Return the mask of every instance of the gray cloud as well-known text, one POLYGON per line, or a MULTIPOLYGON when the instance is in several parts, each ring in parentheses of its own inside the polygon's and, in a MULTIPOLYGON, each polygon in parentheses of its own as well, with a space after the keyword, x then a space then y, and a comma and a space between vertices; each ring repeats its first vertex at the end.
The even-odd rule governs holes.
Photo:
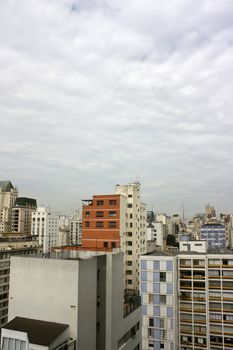
POLYGON ((232 111, 233 71, 232 67, 233 55, 233 4, 231 0, 214 1, 174 0, 167 1, 141 0, 120 1, 22 0, 19 7, 15 0, 2 0, 0 15, 0 65, 1 69, 0 90, 0 117, 1 121, 0 156, 1 163, 0 176, 3 180, 9 178, 17 184, 21 194, 35 196, 41 203, 48 204, 61 211, 69 212, 80 205, 80 199, 99 193, 113 192, 115 183, 127 183, 139 176, 142 182, 143 200, 156 210, 169 212, 180 211, 183 202, 189 213, 200 210, 209 200, 220 210, 232 211, 232 179, 233 163, 231 154, 233 143, 231 135, 233 124, 232 111))

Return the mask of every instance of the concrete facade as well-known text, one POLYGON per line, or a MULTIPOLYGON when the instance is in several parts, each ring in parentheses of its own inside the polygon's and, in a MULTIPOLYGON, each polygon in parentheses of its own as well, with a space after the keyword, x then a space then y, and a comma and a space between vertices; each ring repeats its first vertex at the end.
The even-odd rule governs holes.
POLYGON ((69 325, 69 337, 77 341, 77 349, 82 350, 130 350, 141 349, 140 339, 141 333, 140 317, 141 313, 139 299, 132 296, 127 300, 123 287, 123 254, 107 254, 90 252, 66 251, 68 259, 50 258, 12 258, 9 312, 9 321, 17 316, 52 322, 56 322, 69 325), (76 258, 83 255, 83 258, 76 258))
POLYGON ((18 194, 18 190, 14 187, 10 181, 0 181, 0 232, 10 232, 11 230, 12 210, 13 207, 18 194))
POLYGON ((140 186, 139 182, 126 185, 116 185, 116 193, 125 196, 126 200, 126 214, 125 243, 124 247, 125 259, 124 263, 125 267, 125 285, 127 289, 139 290, 139 262, 140 254, 145 254, 147 246, 146 243, 146 215, 147 217, 145 206, 141 201, 140 186))
POLYGON ((43 247, 43 251, 46 255, 46 253, 50 253, 51 249, 53 246, 57 246, 59 243, 59 217, 48 208, 42 207, 38 207, 32 214, 32 235, 38 235, 39 237, 39 244, 43 247))

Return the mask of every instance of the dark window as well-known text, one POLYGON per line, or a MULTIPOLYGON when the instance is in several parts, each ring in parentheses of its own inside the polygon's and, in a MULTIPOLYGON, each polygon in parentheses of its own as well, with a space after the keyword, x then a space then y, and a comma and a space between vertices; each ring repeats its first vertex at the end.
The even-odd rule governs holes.
POLYGON ((130 194, 129 193, 128 198, 132 198, 132 194, 130 194))
POLYGON ((103 217, 104 215, 103 211, 97 211, 96 213, 96 217, 103 217))
POLYGON ((105 248, 108 248, 108 242, 104 242, 103 245, 105 248))
POLYGON ((112 242, 111 246, 112 244, 112 248, 116 248, 116 242, 112 242))
POLYGON ((116 211, 109 211, 109 216, 114 217, 116 216, 116 211))
POLYGON ((117 201, 115 200, 109 200, 109 205, 116 205, 117 203, 117 201))
POLYGON ((90 227, 90 222, 88 221, 85 222, 85 227, 90 227))
POLYGON ((160 280, 161 282, 165 282, 166 280, 166 272, 160 272, 160 280))
POLYGON ((85 213, 85 217, 89 217, 90 213, 91 212, 87 211, 85 213))
POLYGON ((104 205, 104 201, 102 200, 97 200, 97 206, 100 206, 104 205))
POLYGON ((132 204, 130 203, 128 203, 127 206, 128 208, 132 208, 132 204))
POLYGON ((110 221, 109 224, 109 228, 115 228, 117 226, 115 221, 110 221))
POLYGON ((103 222, 99 221, 99 223, 97 220, 96 224, 96 228, 102 228, 103 226, 103 222))

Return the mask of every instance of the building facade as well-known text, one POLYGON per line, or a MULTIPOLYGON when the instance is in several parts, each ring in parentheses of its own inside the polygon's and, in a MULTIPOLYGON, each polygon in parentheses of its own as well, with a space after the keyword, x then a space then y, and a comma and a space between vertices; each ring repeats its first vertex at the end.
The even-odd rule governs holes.
POLYGON ((69 244, 72 245, 81 245, 82 243, 82 219, 79 211, 76 211, 72 216, 72 217, 69 223, 70 240, 69 244))
MULTIPOLYGON (((168 349, 172 348, 182 350, 230 350, 233 346, 233 255, 231 251, 225 250, 210 250, 203 253, 203 244, 198 252, 198 246, 195 251, 173 253, 164 253, 160 255, 150 254, 151 255, 141 257, 141 281, 143 324, 142 340, 144 350, 151 349, 168 349), (168 300, 166 293, 167 289, 161 289, 161 284, 158 288, 158 278, 163 278, 165 271, 167 280, 168 266, 163 265, 164 258, 172 263, 175 268, 173 271, 173 281, 169 282, 172 286, 169 290, 174 292, 173 297, 168 300), (170 315, 173 315, 173 326, 174 330, 167 328, 168 333, 161 333, 161 329, 158 318, 162 312, 166 322, 168 322, 168 313, 163 311, 161 302, 168 301, 166 307, 172 307, 170 315), (171 300, 173 305, 169 306, 171 300), (159 275, 155 268, 158 268, 159 275)), ((173 266, 169 265, 170 270, 173 266)))
POLYGON ((39 244, 43 247, 43 251, 46 255, 46 253, 50 253, 53 246, 57 246, 59 243, 59 216, 51 211, 51 209, 43 207, 38 207, 32 214, 32 235, 36 235, 39 236, 39 244))
POLYGON ((127 289, 139 290, 139 273, 140 255, 146 253, 147 246, 146 239, 146 219, 147 215, 145 205, 141 201, 140 186, 139 182, 126 185, 116 185, 116 193, 122 195, 126 198, 126 214, 124 247, 125 257, 125 285, 127 289))
POLYGON ((14 187, 10 181, 0 181, 0 232, 10 232, 11 230, 12 211, 15 201, 17 197, 18 193, 17 189, 14 187))
POLYGON ((27 234, 31 233, 32 216, 32 212, 37 208, 37 204, 35 199, 23 197, 17 197, 14 204, 12 211, 11 232, 23 233, 27 233, 27 234))
MULTIPOLYGON (((141 350, 140 298, 123 294, 123 254, 72 251, 66 257, 62 254, 63 258, 50 256, 50 258, 12 258, 10 288, 9 321, 13 320, 18 317, 46 322, 55 322, 68 325, 69 329, 68 337, 75 341, 78 350, 141 350)), ((38 328, 38 336, 42 335, 38 328)))
POLYGON ((208 245, 208 248, 224 248, 228 246, 228 241, 226 235, 226 229, 224 225, 214 222, 213 222, 202 225, 200 231, 200 239, 202 240, 206 240, 208 245))

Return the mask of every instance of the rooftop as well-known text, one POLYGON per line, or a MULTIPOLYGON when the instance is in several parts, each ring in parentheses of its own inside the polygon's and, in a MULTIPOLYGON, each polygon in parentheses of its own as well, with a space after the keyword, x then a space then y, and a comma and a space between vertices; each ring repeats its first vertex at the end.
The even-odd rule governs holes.
POLYGON ((53 322, 49 322, 38 320, 20 317, 16 317, 1 328, 5 329, 12 330, 28 333, 29 343, 34 344, 45 346, 48 346, 53 343, 54 340, 70 326, 67 325, 53 322))
POLYGON ((157 251, 150 253, 144 254, 144 256, 168 256, 185 255, 198 255, 211 254, 223 255, 221 254, 228 255, 233 255, 233 250, 226 248, 209 248, 206 253, 193 251, 164 251, 166 252, 161 251, 157 251))
POLYGON ((4 192, 10 192, 12 188, 13 190, 14 188, 14 187, 11 182, 12 181, 0 181, 0 189, 4 192))

